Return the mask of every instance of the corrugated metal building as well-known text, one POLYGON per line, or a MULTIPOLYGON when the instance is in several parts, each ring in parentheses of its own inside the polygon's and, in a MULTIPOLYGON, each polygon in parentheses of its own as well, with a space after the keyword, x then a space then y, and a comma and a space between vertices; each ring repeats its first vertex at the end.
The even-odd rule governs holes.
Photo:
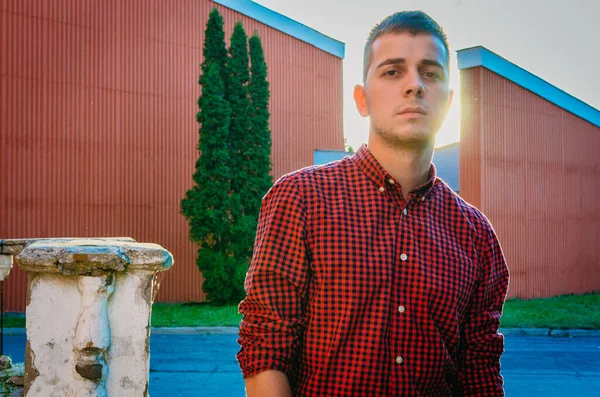
MULTIPOLYGON (((216 6, 224 17, 227 38, 237 20, 242 20, 248 34, 256 30, 262 38, 271 81, 271 115, 274 178, 309 164, 325 162, 343 156, 342 77, 343 44, 248 0, 181 0, 175 8, 160 0, 74 2, 65 0, 51 3, 32 0, 11 0, 1 4, 0 42, 3 46, 0 67, 0 176, 3 188, 0 197, 0 238, 127 236, 160 244, 175 254, 176 266, 164 275, 158 301, 200 301, 204 299, 195 262, 196 248, 188 239, 188 226, 179 212, 179 202, 191 184, 197 142, 196 101, 199 94, 198 77, 205 22, 212 7, 216 6)), ((455 190, 489 216, 500 238, 512 273, 509 297, 529 298, 600 290, 600 273, 594 271, 600 251, 600 112, 480 46, 458 52, 461 75, 461 141, 458 152, 456 144, 437 149, 434 159, 441 176, 455 190)), ((14 268, 5 285, 6 310, 24 311, 25 274, 14 268)))
POLYGON ((509 297, 529 298, 546 297, 562 294, 600 291, 600 274, 598 270, 600 251, 600 112, 579 100, 488 50, 482 46, 458 51, 461 86, 460 191, 464 198, 482 210, 494 225, 504 250, 511 273, 509 297))
MULTIPOLYGON (((224 17, 227 40, 236 21, 241 20, 248 34, 257 31, 262 40, 268 67, 271 95, 272 160, 274 178, 313 163, 314 149, 343 150, 342 101, 342 64, 344 45, 299 23, 248 0, 179 0, 175 3, 158 0, 109 0, 67 1, 8 0, 1 3, 0 43, 1 47, 0 140, 0 238, 83 237, 130 236, 138 241, 158 243, 173 253, 176 265, 163 275, 158 301, 202 301, 201 278, 195 263, 196 246, 188 240, 188 226, 178 207, 181 199, 192 185, 197 142, 196 102, 200 92, 198 82, 205 25, 210 11, 215 5, 224 17)), ((25 275, 14 267, 5 284, 6 311, 25 311, 25 275)))

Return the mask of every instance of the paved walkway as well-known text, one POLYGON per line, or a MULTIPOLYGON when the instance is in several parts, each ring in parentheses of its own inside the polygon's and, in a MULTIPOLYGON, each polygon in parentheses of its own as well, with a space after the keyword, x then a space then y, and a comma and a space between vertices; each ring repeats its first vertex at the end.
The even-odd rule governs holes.
MULTIPOLYGON (((520 397, 541 396, 548 397, 583 396, 600 396, 600 337, 572 337, 568 338, 507 335, 504 355, 502 359, 502 373, 505 379, 506 395, 510 397, 520 397)), ((235 356, 238 349, 235 334, 167 334, 157 331, 151 337, 151 378, 149 391, 152 397, 173 396, 179 397, 190 396, 244 396, 244 385, 235 356)), ((5 335, 5 354, 10 354, 14 361, 23 361, 25 336, 21 335, 5 335)))

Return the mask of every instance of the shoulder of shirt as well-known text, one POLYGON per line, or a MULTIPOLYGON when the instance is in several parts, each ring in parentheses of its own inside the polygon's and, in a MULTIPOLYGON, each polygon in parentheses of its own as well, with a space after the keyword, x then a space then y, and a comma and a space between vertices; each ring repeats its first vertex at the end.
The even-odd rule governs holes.
POLYGON ((349 167, 354 165, 349 155, 341 159, 321 165, 314 165, 305 167, 284 175, 275 182, 272 189, 275 188, 282 188, 285 186, 293 185, 301 191, 315 187, 321 182, 325 180, 331 180, 349 171, 349 167))
POLYGON ((439 187, 438 188, 442 190, 444 194, 450 197, 459 209, 465 218, 468 224, 470 224, 473 230, 472 231, 480 238, 486 238, 489 233, 495 233, 489 219, 476 207, 464 199, 454 191, 442 180, 438 178, 439 187))

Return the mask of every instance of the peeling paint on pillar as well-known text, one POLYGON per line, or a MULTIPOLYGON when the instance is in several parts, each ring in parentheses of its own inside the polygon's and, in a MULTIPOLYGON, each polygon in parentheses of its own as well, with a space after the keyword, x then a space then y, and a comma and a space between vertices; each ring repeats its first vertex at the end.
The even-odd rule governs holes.
POLYGON ((38 274, 39 273, 28 273, 27 281, 28 279, 28 281, 26 293, 26 306, 30 306, 29 305, 31 301, 31 286, 38 274))
POLYGON ((136 299, 141 298, 139 303, 143 302, 151 307, 152 301, 152 294, 154 274, 150 273, 141 277, 141 281, 138 288, 136 295, 136 299))
POLYGON ((96 364, 84 365, 76 364, 76 369, 77 373, 81 375, 83 378, 94 381, 98 381, 102 379, 103 365, 101 364, 96 364))
POLYGON ((39 375, 39 371, 35 368, 35 358, 34 354, 31 349, 29 340, 28 338, 26 342, 25 359, 25 366, 26 370, 24 382, 24 395, 27 395, 30 388, 32 384, 39 375))

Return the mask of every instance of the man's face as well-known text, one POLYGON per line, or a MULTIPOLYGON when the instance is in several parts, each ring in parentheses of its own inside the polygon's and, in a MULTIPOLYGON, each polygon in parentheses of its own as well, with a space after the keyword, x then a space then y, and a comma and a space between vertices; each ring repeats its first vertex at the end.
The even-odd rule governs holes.
POLYGON ((372 138, 379 139, 391 146, 413 147, 422 146, 433 139, 446 116, 453 97, 453 92, 449 89, 446 51, 442 42, 437 38, 428 34, 420 34, 413 36, 408 33, 383 34, 373 42, 371 49, 371 59, 364 87, 356 86, 354 95, 358 110, 365 117, 370 116, 372 138))

